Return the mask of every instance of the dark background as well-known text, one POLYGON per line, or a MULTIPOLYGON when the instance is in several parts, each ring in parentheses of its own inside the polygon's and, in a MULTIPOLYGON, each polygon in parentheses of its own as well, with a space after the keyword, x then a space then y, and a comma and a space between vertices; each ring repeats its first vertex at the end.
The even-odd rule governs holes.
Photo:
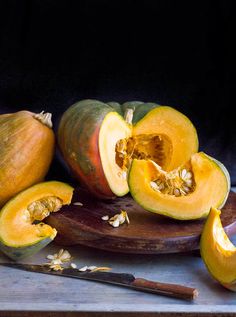
MULTIPOLYGON (((115 100, 121 102, 132 100, 152 101, 174 107, 186 114, 193 122, 198 130, 200 145, 200 149, 222 161, 230 171, 233 185, 236 185, 236 117, 233 113, 234 98, 233 71, 235 56, 233 49, 235 40, 235 14, 232 7, 233 1, 188 1, 133 1, 101 0, 96 1, 86 0, 80 1, 32 0, 0 1, 0 113, 26 109, 37 111, 45 110, 53 112, 55 128, 63 111, 77 100, 87 98, 96 98, 102 101, 115 100)), ((55 177, 58 168, 62 169, 57 161, 48 177, 55 177)))

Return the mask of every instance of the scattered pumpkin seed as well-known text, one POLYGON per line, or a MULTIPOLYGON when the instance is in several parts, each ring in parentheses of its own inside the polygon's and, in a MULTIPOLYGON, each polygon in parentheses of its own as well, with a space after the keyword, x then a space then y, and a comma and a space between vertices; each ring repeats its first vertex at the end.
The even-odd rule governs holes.
POLYGON ((122 210, 121 211, 120 213, 115 215, 109 219, 108 220, 109 224, 114 227, 116 228, 120 226, 122 224, 126 222, 127 222, 128 225, 130 222, 126 211, 122 210))
POLYGON ((74 269, 78 268, 76 267, 78 266, 74 263, 71 263, 71 267, 74 269))
POLYGON ((74 202, 73 205, 79 206, 83 206, 83 203, 79 202, 74 202))
POLYGON ((79 268, 79 271, 84 272, 88 269, 88 266, 84 266, 84 267, 79 268))
POLYGON ((109 216, 107 215, 103 216, 100 218, 105 221, 109 220, 109 216))
POLYGON ((119 219, 118 218, 116 219, 112 222, 109 222, 112 226, 116 228, 117 227, 119 227, 120 223, 119 219))
POLYGON ((46 258, 50 260, 53 260, 54 258, 54 256, 50 254, 49 255, 48 254, 46 258))
POLYGON ((70 254, 67 250, 61 249, 60 249, 58 253, 53 254, 55 255, 48 254, 46 258, 51 262, 44 264, 50 267, 51 269, 56 270, 62 270, 63 268, 61 266, 63 263, 71 261, 72 258, 70 254))
POLYGON ((56 264, 48 266, 51 267, 49 268, 55 270, 53 271, 63 270, 62 266, 59 264, 56 264))
POLYGON ((95 268, 90 271, 90 272, 103 271, 109 271, 112 269, 108 267, 95 267, 95 268))
POLYGON ((88 266, 87 269, 88 270, 92 271, 93 270, 97 268, 97 266, 88 266))

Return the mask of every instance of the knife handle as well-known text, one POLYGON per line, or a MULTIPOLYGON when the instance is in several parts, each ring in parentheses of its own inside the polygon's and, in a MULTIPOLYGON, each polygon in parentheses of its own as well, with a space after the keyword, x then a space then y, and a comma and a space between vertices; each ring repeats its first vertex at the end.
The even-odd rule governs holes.
POLYGON ((167 296, 189 300, 191 300, 195 299, 198 295, 198 291, 197 289, 184 286, 175 284, 170 284, 151 281, 141 278, 136 278, 131 284, 131 286, 138 290, 154 293, 167 296))

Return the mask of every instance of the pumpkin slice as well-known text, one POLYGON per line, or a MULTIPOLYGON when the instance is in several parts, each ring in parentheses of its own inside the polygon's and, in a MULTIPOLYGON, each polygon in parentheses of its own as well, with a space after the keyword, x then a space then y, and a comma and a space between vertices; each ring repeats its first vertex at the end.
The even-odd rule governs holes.
POLYGON ((116 102, 110 102, 106 104, 96 100, 82 100, 69 108, 63 115, 60 122, 58 133, 58 142, 65 160, 71 169, 74 176, 94 194, 98 197, 104 199, 108 199, 125 195, 129 190, 126 177, 131 163, 133 159, 150 159, 157 163, 165 170, 170 170, 182 164, 189 159, 192 154, 198 151, 198 139, 196 131, 193 125, 187 117, 178 111, 170 107, 164 106, 160 106, 154 103, 145 103, 137 101, 126 102, 122 105, 116 102))
POLYGON ((221 163, 200 151, 192 155, 189 161, 180 167, 169 172, 164 171, 161 167, 151 160, 133 160, 129 175, 129 183, 130 191, 134 199, 146 210, 173 218, 183 220, 196 219, 204 217, 209 213, 211 206, 221 208, 227 199, 230 188, 230 178, 226 169, 221 163))
POLYGON ((208 270, 213 277, 225 287, 233 291, 236 291, 236 248, 231 242, 223 229, 222 224, 220 218, 220 211, 215 208, 211 208, 209 215, 203 229, 200 242, 200 249, 202 258, 208 270))
POLYGON ((11 258, 17 260, 32 255, 37 252, 49 243, 55 238, 57 231, 48 225, 40 222, 52 212, 58 211, 64 204, 70 204, 73 192, 73 188, 67 184, 55 181, 50 181, 37 184, 20 193, 9 201, 2 209, 0 213, 0 249, 11 258))

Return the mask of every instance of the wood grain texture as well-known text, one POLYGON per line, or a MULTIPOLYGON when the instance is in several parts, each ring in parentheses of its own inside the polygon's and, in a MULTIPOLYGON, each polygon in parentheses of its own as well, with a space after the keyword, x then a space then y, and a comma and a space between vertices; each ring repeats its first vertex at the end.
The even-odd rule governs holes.
MULTIPOLYGON (((185 252, 198 249, 200 236, 205 220, 185 221, 180 221, 171 219, 148 212, 134 202, 134 201, 129 195, 112 201, 105 201, 97 200, 84 190, 80 189, 74 193, 72 205, 63 207, 60 212, 55 213, 50 216, 47 221, 50 225, 56 228, 58 232, 56 242, 62 245, 73 245, 80 244, 100 249, 116 252, 146 254, 185 252), (127 210, 130 220, 130 225, 124 224, 118 228, 114 228, 100 218, 106 214, 110 217, 122 210, 127 210), (74 205, 73 202, 81 202, 83 206, 74 205)), ((221 215, 222 222, 226 232, 231 237, 236 231, 236 194, 231 192, 221 215)))

